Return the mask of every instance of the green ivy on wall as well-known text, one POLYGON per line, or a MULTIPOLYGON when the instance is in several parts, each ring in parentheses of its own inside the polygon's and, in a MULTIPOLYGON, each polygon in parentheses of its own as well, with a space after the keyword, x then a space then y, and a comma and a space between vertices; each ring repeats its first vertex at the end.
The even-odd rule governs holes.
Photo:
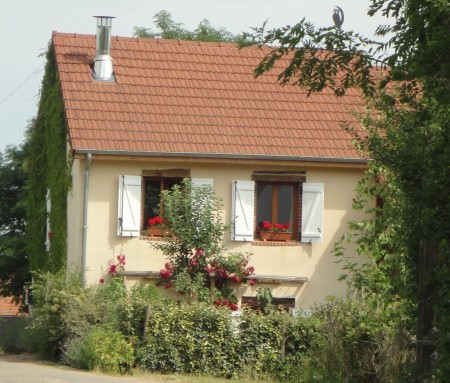
POLYGON ((67 129, 64 114, 58 74, 54 57, 54 47, 50 43, 47 55, 47 63, 41 89, 41 94, 37 118, 29 132, 30 151, 27 161, 27 169, 29 173, 29 187, 27 221, 27 245, 31 271, 49 271, 53 273, 64 268, 66 264, 67 242, 67 195, 71 184, 69 156, 67 150, 67 129), (51 233, 47 233, 47 205, 46 200, 47 190, 50 190, 51 202, 51 208, 49 216, 51 233), (46 251, 45 242, 48 236, 50 240, 50 251, 46 251))

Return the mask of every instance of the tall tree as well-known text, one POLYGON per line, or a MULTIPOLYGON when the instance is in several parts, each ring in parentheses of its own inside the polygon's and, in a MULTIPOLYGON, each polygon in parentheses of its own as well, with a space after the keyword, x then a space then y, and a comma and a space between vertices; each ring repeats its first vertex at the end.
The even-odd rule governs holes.
POLYGON ((174 21, 171 14, 167 11, 163 10, 155 14, 154 19, 158 31, 154 32, 151 28, 139 27, 134 27, 134 36, 144 38, 154 38, 173 39, 198 41, 221 42, 240 42, 243 35, 235 35, 228 31, 222 27, 216 28, 206 19, 201 20, 195 31, 190 31, 184 28, 183 23, 179 23, 174 21))
POLYGON ((342 96, 350 86, 360 88, 372 113, 359 117, 365 130, 363 136, 353 131, 364 154, 371 158, 370 171, 381 181, 378 187, 369 189, 373 194, 381 189, 390 190, 385 195, 386 210, 397 215, 374 215, 372 222, 376 230, 361 233, 357 243, 361 252, 371 255, 376 261, 370 264, 371 270, 383 273, 390 285, 389 294, 401 294, 416 301, 417 333, 416 339, 417 361, 416 382, 430 380, 433 374, 431 360, 432 352, 436 349, 438 361, 434 367, 436 379, 450 376, 450 263, 450 173, 450 27, 450 3, 446 0, 371 0, 368 15, 382 14, 392 21, 391 25, 378 27, 374 35, 388 39, 384 43, 365 38, 357 33, 337 27, 318 28, 304 20, 296 25, 265 31, 264 27, 254 29, 255 34, 246 36, 254 43, 269 46, 263 59, 255 70, 255 77, 277 68, 282 68, 278 75, 279 84, 293 84, 302 87, 309 93, 331 88, 337 96, 342 96), (397 273, 402 270, 408 278, 395 280, 392 275, 394 265, 397 273), (407 283, 407 289, 401 287, 399 280, 407 283))
POLYGON ((24 168, 24 161, 26 153, 25 145, 17 147, 13 146, 6 147, 3 153, 0 153, 0 295, 13 297, 16 302, 20 302, 22 297, 25 284, 30 281, 30 277, 29 266, 25 246, 25 224, 27 191, 26 190, 26 174, 24 168))

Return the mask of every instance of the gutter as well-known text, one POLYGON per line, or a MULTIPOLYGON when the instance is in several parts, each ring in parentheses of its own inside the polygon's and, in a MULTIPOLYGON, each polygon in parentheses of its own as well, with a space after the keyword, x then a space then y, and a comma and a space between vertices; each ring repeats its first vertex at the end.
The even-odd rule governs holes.
POLYGON ((86 156, 86 162, 84 174, 84 192, 83 211, 82 234, 82 285, 84 288, 86 280, 86 260, 87 238, 87 231, 88 227, 87 224, 88 202, 89 182, 89 178, 90 168, 92 160, 92 153, 87 151, 86 156))
POLYGON ((346 158, 306 156, 289 156, 275 155, 243 154, 213 153, 174 152, 159 152, 137 151, 104 150, 80 149, 76 149, 74 153, 81 154, 111 155, 154 157, 179 157, 202 158, 235 159, 271 160, 274 161, 294 161, 317 162, 347 163, 364 164, 370 163, 368 159, 360 158, 346 158))

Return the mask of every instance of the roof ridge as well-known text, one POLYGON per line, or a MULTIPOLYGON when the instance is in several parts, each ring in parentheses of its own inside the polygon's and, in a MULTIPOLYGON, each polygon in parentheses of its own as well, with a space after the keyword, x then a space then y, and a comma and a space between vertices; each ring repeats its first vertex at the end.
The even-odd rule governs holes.
MULTIPOLYGON (((134 41, 140 43, 149 43, 177 45, 196 46, 219 47, 224 47, 235 48, 239 47, 239 43, 227 42, 214 42, 195 40, 170 39, 158 38, 132 37, 126 36, 112 35, 111 38, 112 41, 134 41)), ((91 39, 95 39, 97 35, 91 34, 76 33, 64 32, 59 32, 54 30, 52 33, 52 37, 58 36, 61 37, 87 38, 91 39)), ((251 48, 255 46, 250 46, 245 48, 251 48)))

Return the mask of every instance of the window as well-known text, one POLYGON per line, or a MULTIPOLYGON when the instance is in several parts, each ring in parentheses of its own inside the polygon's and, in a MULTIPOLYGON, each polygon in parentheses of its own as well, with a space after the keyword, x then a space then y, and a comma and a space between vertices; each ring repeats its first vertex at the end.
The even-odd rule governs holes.
POLYGON ((293 239, 308 243, 321 242, 323 237, 323 209, 324 187, 323 183, 306 183, 306 176, 304 172, 260 172, 253 172, 252 181, 233 181, 232 196, 232 228, 231 239, 235 241, 251 241, 255 238, 259 239, 259 232, 258 227, 262 221, 268 221, 273 224, 284 224, 288 222, 291 226, 293 239))
MULTIPOLYGON (((283 298, 273 297, 272 300, 272 305, 278 308, 282 308, 286 311, 291 311, 289 310, 295 309, 295 298, 283 298)), ((243 296, 242 299, 242 305, 250 308, 255 310, 259 308, 258 302, 256 297, 243 296)))
MULTIPOLYGON (((162 191, 167 190, 180 183, 185 178, 190 178, 190 171, 183 169, 169 169, 165 170, 144 170, 141 176, 119 175, 118 215, 118 221, 117 236, 138 236, 142 230, 146 229, 148 220, 156 215, 162 215, 162 211, 158 211, 162 191)), ((199 187, 206 185, 212 187, 213 183, 213 179, 197 178, 191 179, 193 187, 199 187)))
POLYGON ((149 219, 157 215, 161 216, 163 215, 162 208, 160 205, 162 191, 171 189, 175 184, 181 184, 182 178, 163 178, 147 177, 143 177, 143 186, 142 201, 143 211, 142 215, 143 217, 143 221, 141 226, 142 230, 146 229, 147 225, 149 219))
POLYGON ((289 224, 293 234, 293 239, 298 239, 298 230, 300 223, 299 205, 300 203, 299 199, 301 184, 297 183, 290 184, 278 182, 257 182, 256 187, 256 231, 260 227, 263 221, 267 221, 274 225, 277 224, 289 224))

